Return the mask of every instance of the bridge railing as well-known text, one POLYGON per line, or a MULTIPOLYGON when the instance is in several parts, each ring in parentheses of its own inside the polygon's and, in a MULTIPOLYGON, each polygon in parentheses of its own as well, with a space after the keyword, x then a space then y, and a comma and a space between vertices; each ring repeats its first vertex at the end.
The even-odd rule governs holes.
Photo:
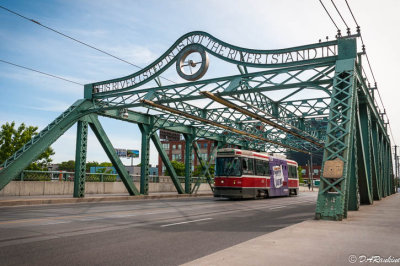
MULTIPOLYGON (((69 181, 73 182, 75 174, 74 172, 58 171, 44 171, 28 170, 24 170, 21 174, 14 179, 14 181, 69 181)), ((103 173, 86 173, 86 182, 121 182, 121 180, 117 174, 103 173)), ((155 183, 166 182, 171 182, 170 176, 163 176, 149 175, 149 182, 155 183)), ((140 175, 131 175, 133 182, 140 182, 140 175)), ((185 177, 179 176, 177 177, 181 183, 185 183, 185 177)), ((194 183, 197 181, 198 177, 192 177, 194 183)), ((202 184, 207 181, 202 180, 202 184)))

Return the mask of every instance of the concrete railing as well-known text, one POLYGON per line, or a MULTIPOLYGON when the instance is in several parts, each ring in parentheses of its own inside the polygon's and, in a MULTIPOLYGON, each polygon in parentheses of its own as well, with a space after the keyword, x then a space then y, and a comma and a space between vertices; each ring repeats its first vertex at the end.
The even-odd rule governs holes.
MULTIPOLYGON (((67 181, 12 181, 0 191, 0 196, 28 196, 51 195, 72 195, 73 191, 74 183, 67 181)), ((122 182, 85 182, 85 192, 88 194, 115 194, 124 193, 128 194, 127 190, 122 182)), ((157 183, 149 183, 149 193, 160 192, 176 192, 176 189, 172 182, 161 182, 157 183)), ((207 191, 211 192, 210 186, 206 183, 202 183, 200 186, 199 191, 207 191)), ((140 182, 134 182, 136 187, 140 188, 140 182)))
MULTIPOLYGON (((0 196, 27 196, 50 195, 73 195, 74 179, 74 172, 54 171, 34 171, 24 170, 16 180, 10 182, 4 189, 0 191, 0 196)), ((85 193, 90 194, 111 194, 128 193, 123 183, 116 174, 96 173, 86 173, 85 193)), ((149 192, 176 192, 176 189, 169 176, 150 176, 149 181, 149 192)), ((130 175, 136 187, 140 187, 140 176, 136 175, 130 175)), ((198 191, 212 191, 207 183, 202 183, 198 191)), ((184 187, 185 177, 179 177, 180 181, 184 187)), ((196 182, 197 177, 193 177, 193 182, 196 182)))

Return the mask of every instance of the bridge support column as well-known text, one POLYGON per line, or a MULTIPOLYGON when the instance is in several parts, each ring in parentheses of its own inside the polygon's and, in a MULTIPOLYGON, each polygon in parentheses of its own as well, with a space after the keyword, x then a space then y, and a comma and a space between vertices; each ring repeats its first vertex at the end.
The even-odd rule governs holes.
POLYGON ((85 189, 86 167, 87 146, 88 132, 88 122, 80 120, 77 123, 77 133, 76 148, 75 165, 74 188, 73 197, 77 198, 81 198, 85 196, 85 189))
POLYGON ((141 140, 141 166, 140 187, 140 193, 144 195, 148 195, 149 184, 149 160, 150 138, 152 129, 149 125, 139 124, 139 128, 141 132, 142 135, 141 140))
POLYGON ((316 213, 316 219, 341 220, 346 217, 350 199, 354 205, 354 198, 358 193, 357 189, 358 185, 356 180, 357 176, 357 172, 355 165, 352 161, 357 161, 357 156, 354 150, 356 123, 355 115, 357 98, 356 88, 355 67, 357 52, 356 39, 338 40, 338 58, 336 65, 331 98, 329 121, 327 131, 323 161, 323 173, 317 202, 316 213), (328 161, 333 164, 339 163, 343 163, 342 170, 340 176, 331 176, 325 173, 325 165, 328 161))
POLYGON ((190 194, 191 192, 192 178, 191 173, 192 175, 192 166, 193 164, 192 159, 193 151, 192 147, 195 137, 194 135, 188 134, 184 134, 185 142, 185 160, 184 158, 185 166, 185 193, 190 194))

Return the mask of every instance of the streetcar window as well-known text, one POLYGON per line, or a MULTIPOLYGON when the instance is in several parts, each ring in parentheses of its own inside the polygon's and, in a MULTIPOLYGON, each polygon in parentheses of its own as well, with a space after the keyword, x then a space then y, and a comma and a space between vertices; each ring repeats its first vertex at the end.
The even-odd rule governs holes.
POLYGON ((216 167, 216 176, 241 176, 240 160, 236 156, 235 158, 231 157, 219 157, 217 158, 216 167))
POLYGON ((288 169, 289 167, 288 175, 289 173, 289 178, 297 178, 297 167, 293 166, 289 166, 288 169))
POLYGON ((269 171, 269 162, 267 161, 260 160, 256 159, 255 161, 256 169, 256 175, 263 176, 264 176, 268 175, 269 171))
POLYGON ((243 158, 242 160, 242 164, 243 174, 254 174, 254 159, 250 158, 243 158))

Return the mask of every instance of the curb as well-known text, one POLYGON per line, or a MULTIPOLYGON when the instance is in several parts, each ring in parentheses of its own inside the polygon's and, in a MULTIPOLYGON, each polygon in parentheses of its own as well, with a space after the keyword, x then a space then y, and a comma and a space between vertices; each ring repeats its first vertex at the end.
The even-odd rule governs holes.
POLYGON ((150 195, 128 196, 114 196, 106 197, 72 198, 60 198, 30 199, 8 200, 0 200, 0 207, 19 206, 41 205, 46 204, 55 204, 78 203, 85 203, 108 202, 117 201, 140 200, 168 199, 181 198, 204 197, 214 196, 211 192, 206 194, 188 194, 166 195, 150 195))

